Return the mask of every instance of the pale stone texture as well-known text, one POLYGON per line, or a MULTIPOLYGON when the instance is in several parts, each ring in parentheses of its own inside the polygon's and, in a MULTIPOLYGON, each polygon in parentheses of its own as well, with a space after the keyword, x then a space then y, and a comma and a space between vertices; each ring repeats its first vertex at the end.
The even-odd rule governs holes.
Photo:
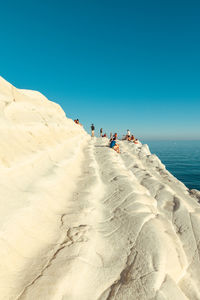
POLYGON ((179 181, 168 172, 157 156, 151 154, 147 145, 135 144, 125 141, 119 142, 121 153, 119 154, 109 148, 107 139, 91 139, 84 129, 66 117, 61 108, 37 92, 16 89, 0 77, 0 215, 0 299, 5 300, 23 299, 28 300, 121 300, 148 299, 165 300, 200 299, 200 264, 199 260, 200 230, 200 208, 198 202, 198 191, 191 192, 179 181))

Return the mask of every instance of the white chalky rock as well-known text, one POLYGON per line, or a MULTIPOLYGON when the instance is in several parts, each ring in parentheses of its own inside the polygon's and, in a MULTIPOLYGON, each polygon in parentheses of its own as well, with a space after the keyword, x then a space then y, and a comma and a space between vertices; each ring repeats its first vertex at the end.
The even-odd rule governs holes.
POLYGON ((125 141, 119 142, 121 154, 117 153, 108 147, 106 139, 91 139, 84 129, 66 117, 61 108, 37 92, 17 89, 0 77, 0 215, 0 299, 5 300, 62 300, 129 300, 200 299, 200 208, 198 203, 199 191, 189 191, 184 185, 168 172, 157 156, 151 154, 147 145, 135 144, 125 141))

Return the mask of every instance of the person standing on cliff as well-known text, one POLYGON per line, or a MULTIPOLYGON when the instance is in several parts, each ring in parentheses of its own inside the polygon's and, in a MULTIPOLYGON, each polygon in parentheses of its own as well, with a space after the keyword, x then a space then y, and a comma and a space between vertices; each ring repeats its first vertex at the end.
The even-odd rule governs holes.
POLYGON ((100 131, 100 135, 102 138, 103 129, 101 127, 100 131))
POLYGON ((91 126, 91 136, 94 137, 94 132, 95 128, 93 123, 91 126))

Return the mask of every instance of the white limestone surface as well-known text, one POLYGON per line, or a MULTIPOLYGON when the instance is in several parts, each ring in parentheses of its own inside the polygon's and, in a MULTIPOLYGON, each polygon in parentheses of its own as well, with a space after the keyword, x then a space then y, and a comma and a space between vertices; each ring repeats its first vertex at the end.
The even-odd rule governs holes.
POLYGON ((37 92, 18 90, 0 78, 0 129, 1 135, 0 160, 0 299, 51 300, 114 300, 154 299, 159 300, 170 299, 200 299, 200 264, 199 260, 200 234, 200 209, 198 201, 198 191, 190 191, 179 181, 169 173, 158 158, 150 153, 147 145, 135 144, 125 141, 119 142, 121 153, 119 154, 109 148, 107 138, 91 139, 80 126, 67 118, 61 108, 37 92))

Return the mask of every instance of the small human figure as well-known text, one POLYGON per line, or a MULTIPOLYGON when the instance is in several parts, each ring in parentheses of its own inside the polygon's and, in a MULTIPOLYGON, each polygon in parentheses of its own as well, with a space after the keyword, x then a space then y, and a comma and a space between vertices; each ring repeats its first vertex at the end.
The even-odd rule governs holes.
POLYGON ((130 141, 130 131, 131 130, 127 129, 127 133, 125 137, 126 140, 130 141))
POLYGON ((113 135, 112 136, 112 132, 110 132, 110 139, 112 139, 113 135))
POLYGON ((115 133, 113 137, 113 138, 117 139, 117 133, 115 133))
POLYGON ((101 127, 100 131, 100 135, 102 138, 103 129, 101 127))
POLYGON ((135 142, 133 141, 135 141, 135 137, 132 135, 131 137, 131 141, 135 142))
POLYGON ((93 123, 91 126, 91 136, 94 137, 94 134, 95 128, 93 123))
POLYGON ((103 137, 107 137, 106 133, 104 133, 103 137))
POLYGON ((119 146, 116 142, 116 140, 114 137, 113 139, 110 143, 110 148, 111 148, 117 152, 118 153, 120 153, 119 146))
POLYGON ((135 139, 134 143, 137 144, 138 144, 138 139, 135 139))
POLYGON ((79 121, 79 119, 77 119, 73 121, 75 122, 75 123, 79 125, 83 126, 79 121))

